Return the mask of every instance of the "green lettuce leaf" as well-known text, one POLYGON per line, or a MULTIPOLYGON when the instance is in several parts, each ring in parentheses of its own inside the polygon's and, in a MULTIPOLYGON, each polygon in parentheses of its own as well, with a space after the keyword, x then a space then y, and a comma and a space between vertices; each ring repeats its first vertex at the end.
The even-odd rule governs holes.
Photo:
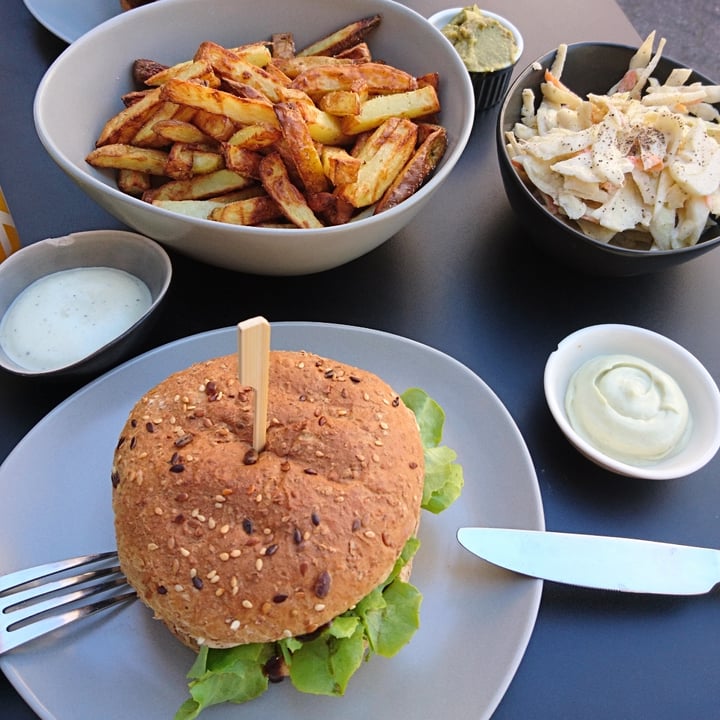
POLYGON ((404 403, 416 416, 424 449, 425 465, 425 477, 422 507, 427 510, 436 514, 448 508, 460 495, 464 484, 463 467, 456 463, 457 455, 452 449, 441 445, 445 414, 440 405, 424 391, 418 388, 410 388, 400 396, 404 403))
MULTIPOLYGON (((371 654, 392 657, 408 643, 418 628, 422 595, 414 586, 400 578, 400 573, 417 551, 420 541, 414 537, 409 539, 388 578, 352 608, 310 638, 287 638, 275 643, 253 644, 227 649, 209 649, 203 646, 188 674, 190 696, 177 711, 174 720, 194 720, 206 707, 223 702, 242 703, 257 697, 267 689, 269 681, 263 668, 272 657, 282 656, 295 688, 306 693, 335 696, 343 694, 352 675, 371 654)), ((422 507, 434 513, 440 512, 457 499, 463 486, 462 467, 456 463, 456 452, 441 444, 445 415, 439 405, 422 390, 413 388, 402 394, 401 399, 416 415, 425 454, 425 484, 422 507)))

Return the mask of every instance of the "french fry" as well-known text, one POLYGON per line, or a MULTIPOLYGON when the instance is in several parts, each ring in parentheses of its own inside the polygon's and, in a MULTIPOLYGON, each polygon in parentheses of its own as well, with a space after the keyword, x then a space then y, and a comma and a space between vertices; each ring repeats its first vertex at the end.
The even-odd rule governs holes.
POLYGON ((154 175, 163 175, 168 156, 167 152, 155 149, 141 148, 126 144, 110 144, 94 149, 86 158, 87 162, 96 167, 112 168, 137 171, 154 175))
POLYGON ((324 65, 309 69, 295 78, 292 83, 293 87, 306 93, 314 99, 332 91, 351 90, 354 85, 361 84, 366 85, 370 94, 390 94, 406 92, 417 88, 417 82, 415 77, 397 68, 391 66, 378 63, 367 62, 358 64, 353 63, 345 65, 324 65))
POLYGON ((237 145, 229 143, 224 143, 222 147, 222 152, 226 167, 234 171, 251 178, 259 179, 259 166, 262 156, 259 152, 237 145))
POLYGON ((192 217, 209 219, 211 213, 218 207, 223 205, 223 201, 213 200, 155 200, 152 204, 158 207, 192 217))
POLYGON ((283 217, 283 213, 275 201, 267 195, 262 195, 222 205, 216 208, 210 213, 209 218, 216 221, 242 225, 255 225, 276 220, 283 217))
POLYGON ((398 117, 391 117, 380 126, 363 146, 360 158, 363 162, 356 181, 336 188, 336 194, 341 198, 357 208, 371 205, 379 200, 401 170, 414 151, 417 137, 417 126, 410 120, 398 117))
MULTIPOLYGON (((447 132, 442 126, 433 126, 423 129, 422 134, 424 138, 410 159, 398 174, 376 205, 373 214, 377 214, 397 205, 415 193, 426 181, 434 171, 446 151, 447 145, 447 132)), ((417 137, 421 136, 420 129, 417 137)))
POLYGON ((273 58, 272 64, 283 72, 288 78, 293 79, 311 69, 324 66, 347 65, 353 64, 353 60, 349 58, 344 59, 332 56, 317 55, 313 56, 297 56, 285 58, 273 58))
POLYGON ((147 93, 141 98, 111 118, 104 126, 96 142, 97 147, 110 144, 130 143, 137 132, 143 125, 148 117, 152 114, 163 101, 160 96, 160 90, 156 89, 147 93))
POLYGON ((169 151, 164 174, 171 178, 178 180, 183 179, 188 179, 194 175, 204 175, 216 171, 225 167, 225 162, 222 154, 213 150, 209 150, 197 145, 185 143, 175 143, 169 151))
POLYGON ((350 115, 359 115, 362 103, 368 99, 369 93, 366 85, 359 83, 350 90, 341 90, 328 92, 319 99, 319 105, 320 109, 334 116, 339 117, 350 115))
POLYGON ((350 221, 356 209, 349 203, 333 193, 325 192, 307 195, 308 205, 317 217, 321 218, 324 223, 328 225, 341 225, 350 221))
POLYGON ((283 32, 281 33, 274 33, 271 38, 271 52, 273 59, 283 58, 282 59, 295 57, 295 45, 293 33, 288 32, 283 32))
POLYGON ((273 152, 263 158, 260 167, 261 181, 268 194, 278 205, 286 217, 298 227, 307 228, 320 228, 324 226, 317 218, 309 207, 305 199, 296 186, 291 183, 284 163, 279 153, 273 152))
POLYGON ((166 140, 155 133, 154 127, 156 123, 173 118, 180 108, 176 103, 166 102, 159 105, 138 130, 131 140, 131 144, 140 147, 162 147, 167 144, 166 140))
POLYGON ((378 126, 386 120, 392 117, 415 118, 427 116, 439 111, 440 105, 436 91, 430 84, 414 90, 390 95, 382 95, 370 98, 362 105, 360 113, 355 116, 346 116, 340 119, 341 129, 348 134, 355 134, 378 126))
POLYGON ((256 182, 251 178, 246 177, 227 169, 221 169, 209 174, 195 176, 189 179, 171 181, 148 191, 143 195, 143 200, 151 203, 158 200, 189 200, 206 199, 248 187, 256 182))
POLYGON ((158 136, 165 139, 166 142, 197 143, 207 143, 213 139, 204 133, 195 125, 190 122, 173 118, 158 121, 154 124, 153 129, 154 133, 158 136))
POLYGON ((237 127, 235 123, 226 116, 202 110, 196 110, 192 116, 192 123, 207 136, 219 142, 223 142, 229 139, 234 133, 237 127))
POLYGON ((117 185, 120 190, 130 195, 137 197, 142 197, 143 193, 150 189, 151 185, 151 176, 147 173, 139 170, 119 169, 117 175, 117 185))
POLYGON ((277 125, 277 120, 271 103, 258 100, 243 98, 190 81, 173 79, 167 81, 160 89, 160 97, 164 100, 190 106, 213 114, 225 116, 232 121, 241 125, 262 123, 270 125, 277 125))
POLYGON ((370 62, 372 59, 372 55, 369 47, 366 42, 360 42, 338 53, 334 57, 339 60, 351 60, 355 62, 370 62))
MULTIPOLYGON (((257 90, 271 102, 277 102, 279 98, 279 88, 290 84, 289 78, 268 71, 249 62, 240 55, 215 43, 207 41, 201 44, 196 54, 196 60, 201 59, 206 61, 213 69, 217 75, 226 79, 246 84, 257 90)), ((268 54, 269 59, 267 48, 263 48, 268 54)))
POLYGON ((164 69, 146 79, 145 84, 152 87, 157 87, 163 85, 171 79, 191 81, 189 80, 194 80, 210 87, 217 87, 219 84, 219 79, 215 74, 210 63, 203 59, 188 61, 164 69))
POLYGON ((139 88, 146 84, 146 80, 162 71, 167 70, 168 66, 153 60, 141 58, 134 61, 132 67, 132 74, 133 80, 139 88))
POLYGON ((371 30, 378 26, 381 21, 381 15, 374 15, 353 22, 320 39, 298 52, 298 56, 319 55, 335 55, 363 41, 371 30))
POLYGON ((296 104, 290 103, 275 103, 275 111, 279 121, 286 144, 293 159, 295 167, 302 181, 305 190, 309 193, 315 193, 328 190, 328 181, 323 170, 323 166, 308 127, 300 110, 296 104))
POLYGON ((344 185, 357 181, 359 171, 363 161, 359 157, 354 157, 348 153, 345 149, 334 146, 323 146, 321 153, 321 158, 323 170, 326 176, 333 185, 344 185))
POLYGON ((255 151, 270 147, 275 143, 282 138, 282 130, 278 127, 270 127, 266 125, 258 124, 244 126, 236 131, 232 136, 228 138, 227 143, 255 151))

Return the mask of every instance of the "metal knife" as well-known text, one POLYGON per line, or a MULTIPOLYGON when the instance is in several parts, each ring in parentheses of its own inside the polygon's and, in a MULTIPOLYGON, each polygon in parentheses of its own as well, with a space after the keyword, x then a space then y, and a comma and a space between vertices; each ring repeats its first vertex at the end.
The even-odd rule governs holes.
POLYGON ((494 564, 525 575, 566 584, 625 592, 677 595, 707 594, 720 580, 720 550, 626 538, 515 529, 462 527, 457 532, 458 541, 472 553, 494 564))

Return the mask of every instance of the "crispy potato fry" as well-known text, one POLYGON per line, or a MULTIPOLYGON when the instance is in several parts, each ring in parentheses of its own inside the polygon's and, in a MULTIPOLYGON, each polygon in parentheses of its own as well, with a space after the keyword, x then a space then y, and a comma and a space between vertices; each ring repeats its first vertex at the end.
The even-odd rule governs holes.
POLYGON ((327 225, 341 225, 350 221, 356 209, 349 203, 333 193, 325 192, 308 195, 308 204, 313 212, 327 225))
POLYGON ((378 126, 390 117, 417 118, 427 116, 439 111, 440 105, 436 91, 430 84, 414 90, 390 95, 380 95, 369 99, 363 103, 359 114, 355 116, 346 116, 340 119, 341 129, 348 134, 355 134, 378 126))
POLYGON ((224 143, 222 147, 222 151, 226 167, 243 175, 256 179, 260 179, 259 166, 262 156, 259 152, 237 145, 230 143, 224 143))
POLYGON ((284 32, 282 33, 274 33, 271 38, 271 54, 274 59, 283 58, 293 58, 295 55, 295 45, 293 33, 288 32, 284 32))
POLYGON ((225 116, 232 121, 241 125, 263 123, 269 125, 277 125, 277 120, 271 103, 258 100, 243 98, 189 81, 170 79, 160 88, 160 95, 161 99, 191 106, 213 114, 225 116))
POLYGON ((216 208, 210 213, 209 218, 216 221, 243 225, 255 225, 276 220, 283 217, 283 213, 275 201, 267 195, 262 195, 222 205, 216 208))
POLYGON ((297 52, 292 32, 275 33, 271 39, 228 48, 211 41, 200 42, 191 58, 170 66, 144 59, 136 60, 132 69, 137 89, 120 97, 125 108, 107 121, 86 161, 92 165, 116 169, 118 188, 159 207, 210 220, 263 227, 317 227, 347 223, 363 211, 363 216, 396 205, 421 186, 435 169, 447 146, 446 132, 433 122, 440 109, 438 97, 439 76, 432 72, 417 77, 381 61, 374 61, 365 37, 382 21, 378 14, 351 23, 297 52))
POLYGON ((329 180, 333 185, 344 185, 357 181, 359 171, 363 161, 359 157, 354 157, 348 153, 345 149, 334 146, 323 146, 321 153, 321 159, 324 173, 329 180))
POLYGON ((217 87, 219 84, 219 79, 215 74, 210 64, 204 58, 199 60, 187 61, 160 71, 154 75, 146 79, 145 84, 152 87, 157 87, 163 85, 170 79, 185 80, 194 80, 212 87, 217 87))
POLYGON ((307 228, 320 228, 324 225, 319 221, 310 208, 301 192, 290 181, 286 167, 279 153, 274 152, 264 157, 260 165, 261 181, 268 194, 278 205, 286 217, 298 227, 307 228))
POLYGON ((266 125, 258 124, 244 126, 236 131, 227 141, 228 144, 236 145, 244 148, 248 150, 261 150, 271 146, 282 138, 282 130, 278 127, 270 127, 266 125))
POLYGON ((337 195, 357 208, 371 205, 379 200, 401 170, 414 151, 417 138, 417 125, 406 118, 391 117, 380 126, 363 146, 360 158, 363 162, 356 181, 336 188, 337 195))
POLYGON ((366 85, 370 94, 382 95, 406 92, 417 88, 417 82, 414 76, 391 66, 378 63, 367 62, 359 64, 352 63, 347 65, 325 65, 309 69, 295 78, 292 83, 292 87, 307 93, 310 97, 315 98, 332 91, 352 90, 355 85, 366 85))
POLYGON ((319 55, 303 57, 298 56, 286 58, 273 58, 272 64, 283 72, 291 80, 313 68, 326 66, 345 65, 353 64, 353 59, 343 59, 332 56, 324 56, 319 55))
POLYGON ((190 122, 178 119, 176 117, 165 120, 157 121, 153 126, 154 133, 168 142, 195 143, 207 143, 213 139, 204 133, 195 125, 190 122))
POLYGON ((328 190, 328 181, 325 175, 320 157, 302 113, 296 104, 290 103, 276 103, 275 109, 283 134, 287 146, 293 159, 295 167, 302 181, 305 190, 311 194, 328 190))
POLYGON ((167 152, 155 149, 141 148, 126 144, 109 144, 95 149, 86 158, 87 162, 96 167, 112 168, 138 171, 154 175, 163 175, 168 156, 167 152))
POLYGON ((335 55, 363 41, 371 30, 378 26, 381 21, 381 15, 374 15, 353 22, 324 37, 301 50, 296 54, 301 56, 316 55, 335 55))
POLYGON ((160 90, 156 89, 147 93, 141 98, 111 118, 104 126, 96 142, 96 147, 109 144, 130 143, 137 132, 144 124, 146 120, 163 102, 160 96, 160 90))
POLYGON ((252 185, 255 181, 251 178, 246 177, 227 169, 221 169, 209 174, 195 176, 187 180, 171 181, 148 191, 142 196, 144 200, 151 203, 158 200, 173 200, 206 199, 225 193, 242 189, 252 185))
POLYGON ((150 189, 151 185, 151 176, 147 173, 139 170, 119 169, 117 176, 117 185, 120 190, 130 195, 137 197, 141 197, 143 193, 150 189))
POLYGON ((215 43, 207 41, 201 44, 196 54, 196 59, 205 60, 213 69, 217 75, 229 80, 248 85, 261 93, 268 101, 275 102, 279 100, 279 88, 288 86, 291 80, 278 72, 272 73, 247 61, 238 54, 215 43))
MULTIPOLYGON (((423 129, 422 134, 424 138, 418 148, 390 185, 376 205, 374 211, 374 215, 397 205, 417 191, 426 181, 434 171, 445 152, 447 147, 447 132, 442 126, 432 126, 423 129)), ((418 140, 421 135, 420 128, 418 134, 418 140)))

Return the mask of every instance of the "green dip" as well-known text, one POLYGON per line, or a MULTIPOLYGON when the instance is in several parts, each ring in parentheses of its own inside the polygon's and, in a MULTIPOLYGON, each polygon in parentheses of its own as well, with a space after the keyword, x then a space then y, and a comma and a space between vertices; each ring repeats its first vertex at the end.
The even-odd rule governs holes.
POLYGON ((507 67, 515 62, 518 49, 515 39, 511 31, 496 20, 483 14, 477 5, 466 7, 449 23, 441 31, 451 42, 470 72, 490 72, 507 67))

